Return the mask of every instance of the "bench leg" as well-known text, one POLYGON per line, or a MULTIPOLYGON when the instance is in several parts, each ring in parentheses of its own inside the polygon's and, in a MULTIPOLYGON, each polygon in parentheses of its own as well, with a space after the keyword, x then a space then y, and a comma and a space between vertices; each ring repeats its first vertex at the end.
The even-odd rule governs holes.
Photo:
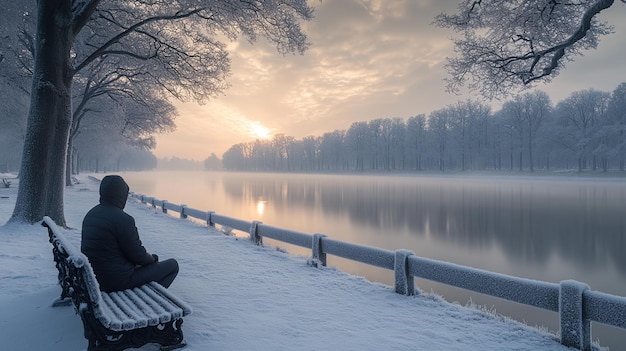
POLYGON ((113 331, 106 328, 89 312, 81 313, 84 327, 84 335, 88 342, 88 351, 120 351, 131 347, 138 348, 148 343, 157 343, 161 345, 161 350, 165 351, 180 348, 186 346, 181 327, 183 322, 182 318, 162 324, 126 331, 113 331))
POLYGON ((71 298, 67 297, 64 298, 60 297, 53 301, 51 306, 53 307, 68 306, 72 305, 73 302, 72 302, 71 298))
POLYGON ((185 347, 187 345, 185 341, 183 339, 183 341, 177 344, 173 345, 161 345, 160 350, 161 351, 169 351, 185 347))
POLYGON ((186 346, 183 336, 182 328, 183 318, 178 319, 164 324, 146 328, 150 331, 149 336, 150 340, 147 342, 155 342, 160 344, 163 351, 177 349, 186 346))

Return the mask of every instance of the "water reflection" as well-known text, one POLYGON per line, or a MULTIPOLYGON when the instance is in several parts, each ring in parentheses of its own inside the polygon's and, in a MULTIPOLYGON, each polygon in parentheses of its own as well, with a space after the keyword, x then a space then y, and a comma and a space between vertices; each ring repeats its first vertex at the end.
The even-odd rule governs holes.
POLYGON ((626 214, 626 186, 619 182, 530 180, 516 181, 500 178, 475 179, 407 178, 352 177, 344 178, 338 176, 296 177, 270 177, 264 175, 245 180, 240 177, 227 177, 223 179, 225 192, 234 198, 267 199, 279 214, 299 208, 308 212, 318 207, 327 217, 347 217, 355 228, 376 228, 388 236, 403 235, 407 232, 415 236, 429 236, 438 240, 474 248, 489 248, 496 243, 511 261, 546 263, 554 252, 575 265, 589 269, 589 265, 602 264, 608 259, 612 261, 622 275, 626 275, 626 256, 621 254, 626 250, 626 214))
MULTIPOLYGON (((595 290, 626 296, 626 203, 626 183, 622 180, 582 180, 574 178, 454 177, 348 176, 197 172, 124 173, 134 191, 203 210, 208 210, 249 221, 258 220, 270 225, 310 233, 323 233, 335 239, 393 250, 400 248, 412 250, 418 255, 506 274, 551 282, 574 279, 587 283, 595 290)), ((557 314, 418 279, 418 286, 427 291, 433 290, 450 300, 465 303, 471 298, 477 304, 496 307, 498 312, 532 324, 543 325, 555 331, 558 327, 557 314)), ((387 284, 393 284, 393 272, 329 256, 329 265, 387 284)), ((593 336, 612 349, 623 344, 626 332, 594 323, 593 336)), ((289 252, 308 255, 311 251, 293 247, 288 247, 289 252)))
POLYGON ((263 216, 265 208, 266 201, 264 200, 258 200, 257 203, 256 207, 257 209, 257 213, 259 216, 260 219, 263 216))

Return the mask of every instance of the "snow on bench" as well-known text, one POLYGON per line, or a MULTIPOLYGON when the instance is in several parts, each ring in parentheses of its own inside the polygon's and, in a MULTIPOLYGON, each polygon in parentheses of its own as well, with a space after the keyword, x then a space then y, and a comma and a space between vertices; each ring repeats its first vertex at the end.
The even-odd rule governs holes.
POLYGON ((61 230, 51 218, 45 216, 42 225, 48 228, 49 239, 53 246, 54 261, 59 272, 58 279, 62 289, 61 296, 53 305, 73 304, 83 322, 85 335, 89 343, 88 350, 121 350, 131 347, 140 347, 148 343, 161 343, 161 350, 169 350, 185 346, 182 330, 182 317, 191 314, 191 307, 155 281, 136 288, 107 293, 101 291, 92 268, 87 258, 65 238, 61 230))

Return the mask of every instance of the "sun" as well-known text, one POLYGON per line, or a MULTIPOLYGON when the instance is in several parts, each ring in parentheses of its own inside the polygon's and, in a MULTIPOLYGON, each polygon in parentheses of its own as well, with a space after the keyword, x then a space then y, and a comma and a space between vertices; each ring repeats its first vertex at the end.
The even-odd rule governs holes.
POLYGON ((271 134, 271 131, 267 128, 261 125, 260 122, 255 122, 251 124, 251 134, 260 139, 266 139, 270 138, 271 134))

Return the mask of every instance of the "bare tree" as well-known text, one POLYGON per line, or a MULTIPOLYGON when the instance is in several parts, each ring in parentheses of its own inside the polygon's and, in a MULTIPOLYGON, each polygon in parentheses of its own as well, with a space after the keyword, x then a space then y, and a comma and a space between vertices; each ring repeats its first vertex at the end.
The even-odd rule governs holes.
POLYGON ((75 136, 72 146, 76 148, 74 163, 75 161, 78 169, 80 164, 87 165, 86 169, 88 169, 93 172, 110 171, 114 170, 115 161, 118 157, 120 152, 124 147, 124 140, 119 131, 119 121, 107 118, 94 118, 92 123, 86 124, 81 128, 81 133, 75 136), (111 131, 107 133, 102 131, 111 131))
POLYGON ((242 144, 237 144, 230 147, 222 156, 222 164, 225 169, 232 170, 245 170, 246 163, 244 154, 242 144))
POLYGON ((461 171, 465 171, 467 166, 468 152, 467 147, 469 143, 470 134, 470 130, 472 126, 472 116, 465 107, 463 102, 458 102, 457 104, 449 106, 450 118, 449 120, 450 124, 450 132, 453 140, 458 147, 461 160, 461 171))
POLYGON ((490 141, 489 146, 491 150, 492 162, 492 168, 495 170, 502 170, 503 156, 505 153, 506 141, 510 142, 510 138, 507 137, 508 130, 504 121, 505 119, 503 110, 498 110, 493 115, 493 119, 490 123, 490 141))
POLYGON ((407 140, 410 152, 413 156, 415 167, 418 171, 422 169, 422 160, 425 149, 426 129, 426 116, 422 114, 407 118, 407 140))
POLYGON ((530 172, 534 172, 535 168, 534 169, 533 147, 535 140, 541 129, 545 119, 551 111, 552 107, 551 101, 547 93, 540 91, 523 94, 521 98, 524 108, 524 120, 526 124, 527 141, 527 145, 529 157, 529 168, 530 172))
POLYGON ((626 149, 626 83, 621 83, 612 93, 608 108, 608 112, 611 122, 610 127, 607 131, 611 136, 613 146, 612 151, 618 160, 620 170, 624 171, 625 167, 626 149))
MULTIPOLYGON (((24 117, 25 113, 28 109, 28 94, 24 91, 15 87, 14 82, 8 80, 0 79, 0 95, 3 101, 0 104, 0 134, 3 142, 7 142, 9 138, 17 143, 14 144, 21 145, 24 139, 26 128, 26 121, 24 117)), ((0 75, 5 71, 12 70, 11 66, 0 63, 0 75)), ((19 155, 19 151, 11 150, 11 153, 17 156, 19 155)), ((8 151, 8 148, 0 148, 0 154, 4 151, 8 151)), ((12 75, 8 71, 6 75, 12 75)))
POLYGON ((305 160, 305 169, 312 171, 317 168, 318 144, 318 139, 313 136, 308 136, 303 139, 303 145, 304 151, 303 149, 305 160))
POLYGON ((506 102, 503 106, 503 110, 510 123, 511 127, 517 132, 519 152, 519 170, 523 168, 522 160, 523 149, 525 144, 528 154, 528 163, 530 172, 534 172, 533 146, 535 139, 539 132, 543 122, 546 117, 551 110, 551 102, 549 96, 544 91, 535 91, 516 96, 511 100, 506 102))
POLYGON ((381 161, 382 167, 386 170, 391 170, 392 146, 394 143, 393 128, 394 120, 390 118, 385 118, 380 120, 380 122, 378 130, 378 134, 380 138, 381 156, 381 161))
MULTIPOLYGON (((569 143, 576 152, 578 160, 578 171, 588 168, 587 159, 593 156, 592 152, 594 148, 595 136, 600 126, 599 120, 606 114, 610 97, 609 93, 592 89, 575 92, 557 105, 558 114, 562 120, 565 128, 570 138, 569 143)), ((592 166, 595 170, 595 157, 592 166)))
POLYGON ((441 109, 431 112, 428 118, 428 128, 434 135, 437 145, 436 147, 439 158, 438 159, 438 169, 443 172, 446 168, 445 158, 448 146, 451 121, 453 113, 451 107, 446 107, 441 109))
POLYGON ((94 124, 99 125, 96 120, 101 119, 108 121, 108 129, 101 129, 102 134, 120 133, 125 143, 141 150, 152 150, 156 145, 153 134, 169 132, 175 129, 174 118, 178 114, 173 105, 152 86, 148 85, 144 86, 137 85, 134 90, 129 87, 124 88, 110 84, 97 84, 93 85, 89 82, 80 82, 74 85, 80 88, 80 92, 73 101, 77 101, 73 114, 69 140, 66 167, 66 185, 71 185, 71 175, 76 173, 74 152, 75 152, 74 141, 86 124, 94 124))
POLYGON ((205 171, 206 170, 221 170, 222 168, 222 160, 219 159, 215 153, 210 153, 212 154, 203 161, 205 171))
MULTIPOLYGON (((73 102, 72 121, 68 149, 66 180, 66 184, 70 185, 69 178, 72 173, 71 164, 73 150, 72 145, 74 138, 80 133, 80 129, 84 122, 85 117, 90 116, 97 118, 109 117, 118 118, 127 118, 132 125, 137 126, 140 119, 144 131, 137 141, 128 138, 129 132, 124 135, 130 143, 149 149, 154 148, 154 141, 152 136, 147 136, 148 128, 153 132, 171 131, 174 127, 173 118, 176 114, 172 105, 166 99, 157 82, 144 72, 145 68, 135 67, 131 64, 108 59, 100 59, 89 66, 84 72, 80 72, 74 77, 72 102, 73 102), (98 107, 108 103, 111 108, 119 114, 126 114, 131 108, 133 112, 124 117, 93 113, 103 110, 98 107), (146 145, 145 141, 152 141, 146 145)), ((118 130, 122 132, 128 132, 128 128, 118 130)))
POLYGON ((26 65, 32 67, 32 56, 25 46, 29 44, 24 41, 22 36, 12 34, 22 32, 32 21, 32 17, 28 12, 24 12, 19 3, 10 2, 6 0, 0 0, 0 6, 3 12, 0 24, 0 96, 2 96, 2 103, 0 103, 0 170, 17 172, 22 153, 20 149, 26 135, 26 116, 30 92, 29 87, 32 72, 28 70, 26 65))
POLYGON ((368 127, 368 137, 369 141, 368 146, 368 154, 370 159, 371 169, 380 169, 383 165, 384 143, 382 132, 384 128, 383 123, 384 118, 375 118, 377 119, 370 120, 367 125, 368 127))
POLYGON ((595 48, 601 36, 612 32, 612 26, 595 18, 600 12, 614 5, 615 0, 557 1, 464 0, 460 3, 458 13, 451 15, 443 13, 436 17, 435 22, 439 26, 453 29, 461 34, 461 38, 453 40, 458 56, 448 60, 447 66, 450 76, 447 80, 449 90, 456 91, 466 83, 471 90, 480 91, 485 97, 501 97, 521 88, 530 87, 534 82, 547 81, 557 75, 567 62, 582 54, 583 50, 595 48))
POLYGON ((295 137, 287 136, 287 147, 288 166, 287 171, 306 171, 305 155, 304 144, 303 140, 296 140, 295 137))
POLYGON ((30 92, 29 86, 31 82, 33 60, 32 49, 34 51, 32 37, 23 35, 25 33, 32 32, 34 20, 33 16, 27 5, 32 1, 16 2, 5 0, 0 0, 0 6, 3 12, 0 24, 0 80, 17 91, 15 92, 29 96, 30 92))
POLYGON ((391 169, 399 169, 397 168, 406 169, 406 157, 407 159, 406 150, 406 134, 407 126, 405 122, 402 118, 397 117, 392 119, 391 134, 391 169))
POLYGON ((367 122, 353 122, 346 133, 346 143, 349 151, 354 161, 355 169, 359 171, 364 171, 364 163, 367 156, 367 146, 369 142, 368 137, 368 127, 367 122))
POLYGON ((511 169, 513 169, 514 159, 513 154, 517 151, 518 161, 518 170, 522 172, 523 166, 523 156, 525 132, 524 113, 524 107, 521 102, 512 101, 508 101, 503 104, 502 111, 504 112, 500 115, 505 119, 505 126, 509 133, 511 138, 510 143, 510 155, 511 169))
POLYGON ((48 215, 61 225, 65 225, 63 198, 65 166, 68 142, 72 121, 72 82, 77 73, 101 60, 133 59, 124 61, 155 81, 160 88, 177 98, 204 101, 226 88, 224 81, 228 73, 226 46, 216 38, 221 35, 231 40, 243 35, 253 42, 261 35, 275 44, 280 53, 303 52, 309 45, 298 21, 312 19, 312 10, 304 0, 224 1, 160 0, 141 1, 115 0, 47 0, 37 2, 37 29, 33 45, 35 56, 30 108, 20 176, 19 191, 11 221, 33 223, 48 215), (78 50, 76 44, 85 45, 78 50))
POLYGON ((346 149, 345 139, 346 131, 342 130, 334 130, 334 131, 323 134, 319 146, 319 151, 320 169, 324 169, 329 170, 333 169, 338 170, 343 169, 346 163, 345 160, 346 149))
POLYGON ((26 122, 24 116, 28 108, 28 100, 26 95, 5 82, 0 81, 0 94, 3 100, 0 104, 0 172, 16 172, 21 156, 21 151, 19 147, 22 145, 25 136, 26 122))
POLYGON ((274 158, 278 157, 278 165, 275 164, 275 160, 273 159, 273 170, 289 170, 289 161, 290 163, 288 144, 294 140, 294 138, 290 136, 286 136, 282 133, 278 133, 272 138, 271 143, 274 152, 272 157, 274 158))
MULTIPOLYGON (((91 108, 85 114, 88 121, 75 130, 79 131, 72 134, 68 145, 74 150, 72 159, 68 158, 66 177, 71 177, 69 166, 73 162, 77 171, 79 155, 83 160, 90 159, 97 159, 109 164, 118 164, 124 157, 118 150, 128 153, 130 148, 140 151, 147 151, 153 149, 156 144, 153 134, 172 130, 173 126, 172 116, 177 113, 169 101, 156 99, 148 104, 132 100, 118 103, 109 99, 99 99, 92 102, 91 108)), ((117 170, 117 166, 110 166, 109 170, 117 170)))

